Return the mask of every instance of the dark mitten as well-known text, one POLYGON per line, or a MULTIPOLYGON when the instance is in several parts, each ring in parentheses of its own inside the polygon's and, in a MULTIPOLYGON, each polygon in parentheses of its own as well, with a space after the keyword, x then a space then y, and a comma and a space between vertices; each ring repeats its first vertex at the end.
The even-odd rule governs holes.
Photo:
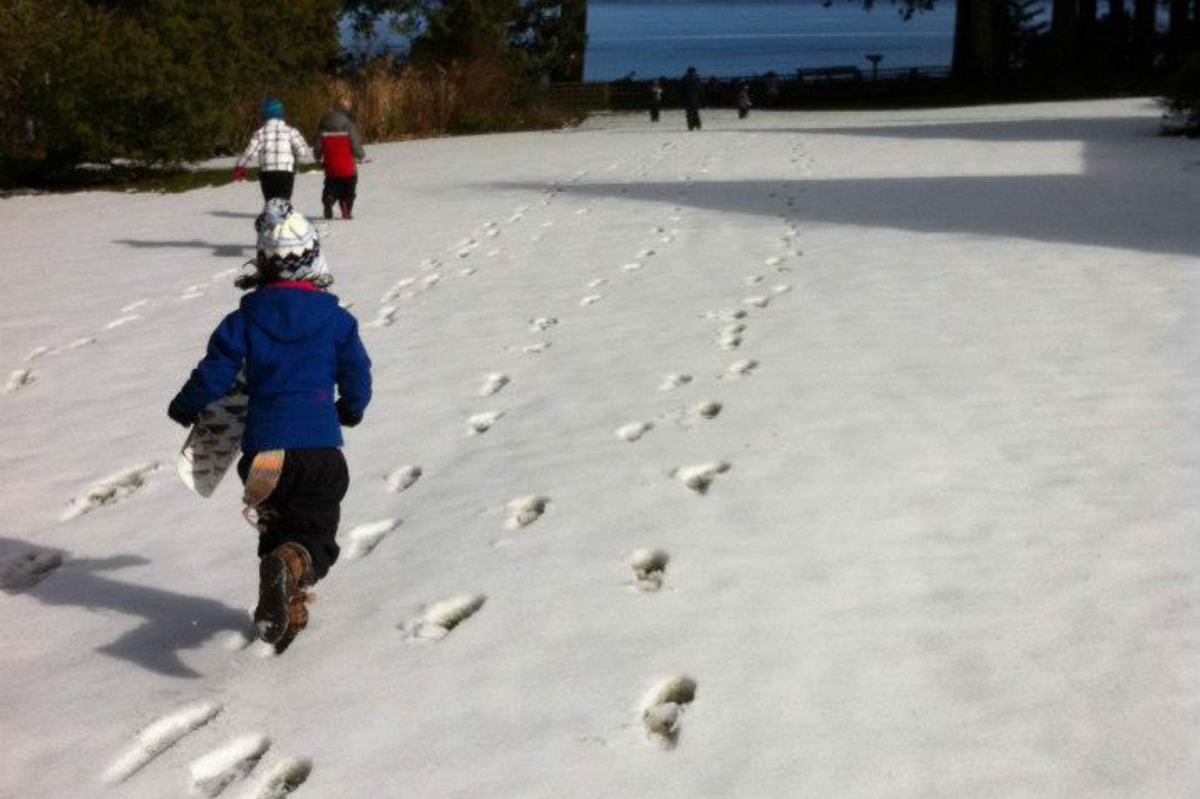
POLYGON ((338 399, 335 405, 340 424, 346 427, 354 427, 362 421, 363 415, 362 411, 358 411, 351 408, 345 397, 338 399))
POLYGON ((183 411, 176 400, 170 404, 167 411, 167 415, 175 422, 188 429, 197 422, 198 414, 190 414, 183 411))

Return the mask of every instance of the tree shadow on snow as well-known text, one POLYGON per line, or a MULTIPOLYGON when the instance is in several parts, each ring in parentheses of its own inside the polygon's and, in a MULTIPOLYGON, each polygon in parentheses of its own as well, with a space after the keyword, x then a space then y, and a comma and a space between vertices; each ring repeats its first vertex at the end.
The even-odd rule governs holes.
POLYGON ((254 253, 254 245, 226 244, 219 244, 207 242, 198 239, 153 241, 126 239, 118 239, 113 242, 140 249, 155 248, 173 248, 210 249, 215 257, 243 258, 248 257, 254 253))
POLYGON ((100 559, 69 559, 60 551, 0 537, 0 551, 18 551, 27 556, 36 556, 44 561, 57 560, 62 565, 20 592, 48 606, 73 606, 97 612, 97 623, 108 624, 113 613, 141 618, 141 624, 96 651, 124 660, 161 675, 182 678, 196 678, 202 676, 185 665, 179 658, 180 652, 200 647, 218 633, 227 630, 246 631, 250 625, 246 612, 211 599, 190 596, 147 586, 141 586, 114 580, 107 574, 129 567, 147 565, 149 561, 139 556, 121 555, 100 559))
MULTIPOLYGON (((897 159, 935 159, 938 140, 996 142, 1078 142, 1080 163, 1078 174, 971 174, 967 164, 960 175, 842 178, 834 176, 803 179, 618 183, 582 182, 563 187, 567 194, 625 199, 811 222, 906 230, 921 233, 957 233, 1107 247, 1194 256, 1200 253, 1200 226, 1194 222, 1199 195, 1193 176, 1182 173, 1172 140, 1157 137, 1144 118, 1089 118, 1079 119, 824 127, 755 130, 763 134, 827 135, 897 139, 893 149, 897 159), (1147 153, 1145 158, 1129 158, 1131 143, 1147 153)), ((511 182, 491 185, 502 190, 543 191, 544 184, 511 182)), ((1016 173, 1029 168, 1020 161, 1022 151, 1015 150, 1009 171, 1016 173)))

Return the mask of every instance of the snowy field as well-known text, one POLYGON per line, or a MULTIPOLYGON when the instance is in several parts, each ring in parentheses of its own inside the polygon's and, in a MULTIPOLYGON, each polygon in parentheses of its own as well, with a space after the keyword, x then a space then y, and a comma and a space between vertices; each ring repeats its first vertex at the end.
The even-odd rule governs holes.
MULTIPOLYGON (((355 221, 322 224, 337 293, 361 320, 377 388, 365 422, 346 436, 353 483, 342 513, 343 558, 320 586, 310 629, 278 658, 248 638, 257 577, 253 532, 241 519, 236 478, 206 501, 188 493, 173 472, 184 432, 165 417, 166 406, 239 296, 230 279, 252 252, 257 183, 171 195, 88 193, 4 199, 6 298, 0 341, 3 425, 0 554, 0 797, 297 797, 793 799, 1180 799, 1200 795, 1200 619, 1197 614, 1200 517, 1200 150, 1195 142, 1156 137, 1158 110, 1149 99, 907 112, 706 114, 703 133, 687 134, 679 111, 654 128, 640 115, 595 118, 578 130, 409 142, 369 148, 355 221)), ((297 207, 319 213, 319 174, 297 179, 297 207)))

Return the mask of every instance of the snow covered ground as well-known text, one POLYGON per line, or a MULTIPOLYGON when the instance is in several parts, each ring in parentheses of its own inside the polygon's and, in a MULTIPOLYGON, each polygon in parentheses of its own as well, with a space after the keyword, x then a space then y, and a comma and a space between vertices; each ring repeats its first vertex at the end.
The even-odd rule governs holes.
MULTIPOLYGON (((183 434, 164 414, 215 324, 239 299, 230 278, 252 253, 255 183, 167 196, 97 192, 3 200, 6 305, 0 324, 3 429, 0 570, 0 797, 391 797, 966 799, 1086 797, 1165 799, 1200 795, 1200 619, 1197 615, 1200 457, 1200 151, 1193 142, 1156 137, 1158 109, 1148 99, 907 112, 706 114, 703 133, 684 133, 681 112, 652 127, 641 115, 595 118, 579 130, 410 142, 369 148, 356 221, 329 223, 324 246, 375 362, 376 400, 346 444, 354 482, 343 510, 344 558, 319 587, 311 628, 279 658, 248 639, 256 585, 253 532, 240 518, 236 479, 207 501, 188 493, 173 473, 183 434)), ((319 212, 319 175, 298 178, 297 206, 319 212)))

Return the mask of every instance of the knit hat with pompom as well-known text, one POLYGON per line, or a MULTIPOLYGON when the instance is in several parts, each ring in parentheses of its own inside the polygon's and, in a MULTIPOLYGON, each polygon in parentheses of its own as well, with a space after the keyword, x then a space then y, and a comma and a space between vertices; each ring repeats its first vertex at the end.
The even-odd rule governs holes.
POLYGON ((257 235, 257 254, 253 262, 257 274, 242 276, 235 284, 242 288, 250 288, 267 283, 282 281, 295 281, 310 282, 322 289, 333 283, 333 278, 322 254, 317 234, 311 223, 285 200, 275 197, 267 202, 263 211, 255 220, 257 235))

